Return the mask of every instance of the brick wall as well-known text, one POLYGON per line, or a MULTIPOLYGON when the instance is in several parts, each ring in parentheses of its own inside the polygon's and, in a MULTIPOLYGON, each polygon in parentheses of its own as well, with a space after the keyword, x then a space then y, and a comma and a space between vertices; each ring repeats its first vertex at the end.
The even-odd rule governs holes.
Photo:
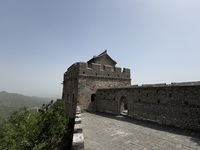
POLYGON ((200 130, 200 82, 192 82, 190 83, 173 83, 169 85, 163 84, 156 85, 152 85, 134 86, 130 88, 120 88, 102 89, 98 89, 96 93, 95 101, 93 105, 95 110, 101 111, 108 112, 116 114, 121 114, 120 106, 122 101, 122 97, 126 99, 128 113, 127 115, 135 118, 148 120, 170 125, 191 129, 200 130))

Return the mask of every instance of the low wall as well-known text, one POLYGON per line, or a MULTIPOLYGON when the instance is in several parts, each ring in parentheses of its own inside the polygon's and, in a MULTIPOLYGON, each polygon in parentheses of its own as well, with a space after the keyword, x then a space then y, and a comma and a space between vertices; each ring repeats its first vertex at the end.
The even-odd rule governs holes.
POLYGON ((72 150, 84 150, 84 139, 82 126, 81 111, 80 107, 78 106, 77 105, 76 114, 75 123, 74 127, 74 131, 72 145, 72 150))
POLYGON ((140 119, 148 120, 179 127, 189 129, 200 130, 200 82, 192 82, 188 83, 174 83, 169 85, 163 84, 153 85, 133 86, 130 88, 122 88, 102 89, 98 89, 96 93, 94 109, 98 111, 102 111, 111 113, 115 114, 119 114, 121 113, 120 109, 122 101, 125 99, 127 107, 128 112, 128 116, 140 119))

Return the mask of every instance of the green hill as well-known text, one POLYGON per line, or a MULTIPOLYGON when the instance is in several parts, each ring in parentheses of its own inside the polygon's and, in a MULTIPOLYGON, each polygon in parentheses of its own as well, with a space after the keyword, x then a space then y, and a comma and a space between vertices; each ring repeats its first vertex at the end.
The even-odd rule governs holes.
POLYGON ((25 106, 29 108, 36 107, 40 107, 45 103, 51 102, 49 101, 52 99, 44 98, 34 97, 21 95, 21 94, 12 93, 8 93, 8 92, 3 91, 1 92, 0 93, 0 118, 6 118, 7 116, 21 107, 23 107, 25 106))

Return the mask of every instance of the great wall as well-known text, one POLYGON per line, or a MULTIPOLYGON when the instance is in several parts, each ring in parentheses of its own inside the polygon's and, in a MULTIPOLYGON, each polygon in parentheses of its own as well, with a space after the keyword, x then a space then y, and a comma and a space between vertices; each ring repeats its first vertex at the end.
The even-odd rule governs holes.
POLYGON ((159 84, 136 86, 138 85, 131 85, 131 73, 130 69, 123 69, 116 67, 116 63, 105 51, 99 55, 94 57, 87 62, 79 62, 74 64, 64 73, 63 90, 62 98, 64 101, 67 109, 67 113, 71 119, 75 118, 76 110, 76 106, 80 106, 82 110, 95 111, 100 111, 115 114, 120 114, 139 119, 147 120, 178 127, 200 131, 200 82, 170 83, 172 84, 159 84))

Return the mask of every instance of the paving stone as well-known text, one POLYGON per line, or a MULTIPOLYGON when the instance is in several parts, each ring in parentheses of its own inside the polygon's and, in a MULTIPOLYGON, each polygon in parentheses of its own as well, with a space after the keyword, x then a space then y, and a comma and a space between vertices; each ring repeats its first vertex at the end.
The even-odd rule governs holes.
POLYGON ((181 146, 183 145, 179 144, 175 146, 177 147, 175 148, 181 149, 183 147, 181 146))
POLYGON ((84 142, 85 150, 99 150, 97 149, 106 150, 154 150, 185 150, 200 150, 200 133, 192 131, 193 132, 173 127, 163 125, 159 125, 154 123, 136 120, 129 118, 125 116, 117 116, 101 113, 97 113, 93 114, 93 113, 84 112, 82 115, 82 120, 83 132, 85 140, 84 142))

